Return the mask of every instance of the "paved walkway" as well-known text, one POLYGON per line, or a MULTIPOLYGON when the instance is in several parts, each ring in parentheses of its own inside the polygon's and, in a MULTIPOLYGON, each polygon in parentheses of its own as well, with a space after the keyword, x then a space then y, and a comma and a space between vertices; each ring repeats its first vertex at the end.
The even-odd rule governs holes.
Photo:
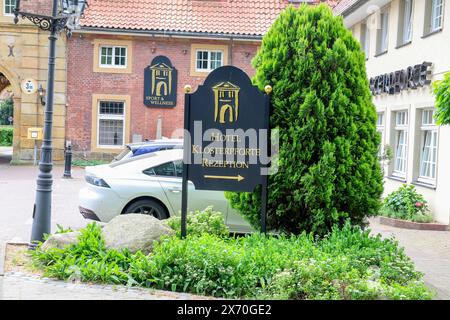
MULTIPOLYGON (((35 201, 36 191, 36 181, 39 171, 37 166, 12 166, 0 163, 0 198, 1 202, 0 213, 0 244, 5 241, 14 242, 25 242, 29 241, 31 232, 33 207, 35 201)), ((66 179, 62 178, 64 170, 63 166, 54 166, 53 170, 52 217, 52 231, 55 232, 57 224, 75 229, 83 227, 90 221, 83 218, 79 212, 78 207, 78 192, 85 185, 83 169, 74 167, 72 170, 73 179, 66 179)))
POLYGON ((450 300, 450 231, 425 231, 402 229, 379 224, 378 219, 373 217, 370 226, 374 234, 380 233, 384 237, 389 237, 394 236, 398 241, 400 245, 404 247, 406 253, 414 262, 417 269, 425 274, 424 279, 428 285, 437 291, 439 299, 450 300))
POLYGON ((129 288, 125 286, 119 286, 78 283, 69 283, 61 281, 57 281, 45 278, 41 279, 37 277, 19 273, 8 273, 3 277, 0 276, 0 300, 179 300, 193 300, 206 299, 203 297, 181 293, 177 293, 140 288, 129 288))

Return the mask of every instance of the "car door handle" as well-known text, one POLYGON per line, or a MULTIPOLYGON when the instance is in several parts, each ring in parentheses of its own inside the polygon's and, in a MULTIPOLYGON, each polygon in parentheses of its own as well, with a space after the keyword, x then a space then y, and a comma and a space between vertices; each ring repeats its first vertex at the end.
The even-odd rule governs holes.
POLYGON ((169 188, 169 191, 173 193, 180 193, 182 190, 179 188, 169 188))

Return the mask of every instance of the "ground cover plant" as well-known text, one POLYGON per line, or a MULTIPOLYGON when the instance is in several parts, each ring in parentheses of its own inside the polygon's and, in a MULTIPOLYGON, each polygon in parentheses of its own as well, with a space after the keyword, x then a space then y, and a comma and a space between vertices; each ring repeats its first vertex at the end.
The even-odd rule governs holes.
POLYGON ((397 190, 391 193, 386 197, 380 210, 380 215, 398 219, 408 220, 415 222, 432 222, 433 220, 427 202, 422 195, 418 193, 413 185, 407 185, 405 184, 397 190))
MULTIPOLYGON (((376 111, 373 104, 366 73, 365 58, 359 43, 345 27, 341 17, 335 17, 326 5, 312 6, 303 5, 298 8, 289 7, 280 14, 263 38, 261 47, 253 61, 256 73, 252 81, 262 90, 267 84, 273 87, 270 126, 279 130, 279 150, 278 173, 269 176, 267 228, 295 233, 306 231, 324 236, 336 222, 341 224, 349 218, 354 225, 364 225, 366 216, 377 215, 380 205, 379 200, 383 190, 382 175, 377 155, 380 139, 376 129, 376 111)), ((260 188, 251 193, 226 193, 231 205, 256 227, 259 221, 260 203, 260 188)))
POLYGON ((225 235, 223 231, 224 223, 222 217, 219 228, 216 213, 209 209, 206 213, 197 213, 200 217, 188 220, 196 225, 189 228, 190 232, 185 240, 176 235, 162 238, 154 247, 153 252, 147 256, 139 252, 133 254, 126 250, 121 251, 105 249, 101 227, 93 222, 81 231, 78 244, 59 249, 54 248, 43 251, 40 246, 33 254, 34 266, 44 270, 46 276, 67 280, 76 280, 138 286, 230 298, 293 299, 430 299, 432 295, 422 282, 422 275, 414 270, 413 264, 394 240, 370 236, 368 231, 364 231, 347 223, 342 228, 336 227, 323 239, 316 238, 311 234, 267 236, 262 234, 254 234, 236 238, 225 235), (204 216, 209 216, 205 227, 204 216))

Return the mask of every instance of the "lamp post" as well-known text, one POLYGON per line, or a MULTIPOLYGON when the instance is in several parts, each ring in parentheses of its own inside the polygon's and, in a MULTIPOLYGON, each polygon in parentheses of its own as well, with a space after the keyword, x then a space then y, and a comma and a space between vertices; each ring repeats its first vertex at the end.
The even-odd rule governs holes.
POLYGON ((33 212, 33 220, 30 245, 31 249, 35 248, 38 241, 42 241, 45 233, 49 234, 51 231, 51 199, 53 179, 52 178, 52 129, 54 97, 54 83, 56 48, 56 41, 59 33, 64 29, 69 37, 74 29, 80 29, 79 21, 83 14, 85 6, 87 5, 87 0, 53 0, 51 16, 42 15, 25 12, 20 10, 20 0, 17 0, 14 12, 14 21, 16 25, 19 20, 19 16, 23 19, 27 19, 44 31, 50 31, 49 42, 48 72, 47 83, 47 92, 45 106, 43 140, 39 165, 39 174, 37 180, 36 199, 33 212))

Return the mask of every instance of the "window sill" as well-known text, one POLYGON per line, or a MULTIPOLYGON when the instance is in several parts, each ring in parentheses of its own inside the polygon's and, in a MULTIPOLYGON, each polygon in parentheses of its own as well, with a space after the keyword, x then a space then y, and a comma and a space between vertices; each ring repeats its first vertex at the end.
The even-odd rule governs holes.
POLYGON ((443 29, 442 27, 438 29, 425 34, 421 37, 423 39, 435 34, 440 33, 443 29))
POLYGON ((414 180, 413 179, 412 184, 415 185, 427 188, 434 190, 436 190, 436 185, 434 184, 426 183, 418 180, 414 180))
POLYGON ((392 180, 394 180, 399 181, 405 183, 407 182, 406 178, 401 177, 392 175, 389 175, 385 177, 392 180))
POLYGON ((373 57, 378 57, 383 55, 386 54, 387 54, 388 50, 385 50, 385 51, 375 54, 376 55, 373 57))
POLYGON ((399 49, 408 45, 412 43, 412 41, 410 40, 406 42, 398 45, 394 48, 399 49))

